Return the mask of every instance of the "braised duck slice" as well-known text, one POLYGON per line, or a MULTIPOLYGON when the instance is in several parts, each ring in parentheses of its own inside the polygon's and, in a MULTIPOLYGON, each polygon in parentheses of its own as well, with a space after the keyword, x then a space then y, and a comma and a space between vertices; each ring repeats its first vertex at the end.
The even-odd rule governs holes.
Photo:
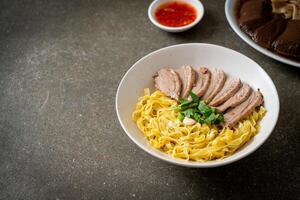
POLYGON ((264 24, 255 30, 253 35, 252 38, 253 40, 261 46, 265 48, 270 49, 272 48, 272 44, 275 39, 285 30, 286 26, 286 21, 281 14, 275 14, 272 20, 264 24))
POLYGON ((274 44, 274 49, 277 53, 288 56, 292 57, 296 57, 300 58, 300 20, 289 20, 287 24, 287 26, 284 32, 274 41, 273 46, 274 44))
POLYGON ((181 81, 179 77, 175 71, 171 69, 166 68, 162 68, 164 69, 161 69, 153 76, 155 84, 155 87, 165 94, 166 95, 174 99, 179 100, 181 89, 181 81))
POLYGON ((197 67, 199 68, 194 68, 194 69, 196 73, 196 78, 195 85, 192 89, 192 92, 196 94, 197 96, 202 97, 208 88, 209 86, 211 75, 210 71, 207 68, 203 67, 197 67))
POLYGON ((221 106, 215 107, 218 112, 223 112, 230 108, 232 108, 240 104, 246 100, 248 98, 252 91, 251 87, 248 84, 244 83, 243 82, 242 86, 237 93, 222 104, 220 105, 221 106))
POLYGON ((224 118, 225 126, 231 128, 235 126, 239 121, 247 117, 251 112, 255 110, 255 108, 263 104, 263 97, 261 92, 259 90, 257 91, 252 93, 248 99, 241 104, 229 110, 224 114, 224 118))
POLYGON ((189 93, 194 85, 195 81, 195 72, 191 66, 187 65, 185 66, 183 66, 177 69, 175 69, 176 73, 178 74, 180 79, 182 83, 182 88, 180 96, 182 98, 188 98, 189 94, 189 93))
POLYGON ((240 12, 239 15, 239 24, 242 30, 249 34, 250 35, 252 35, 256 28, 257 28, 268 21, 270 17, 269 14, 271 13, 272 9, 271 5, 266 2, 266 0, 247 0, 249 1, 244 1, 244 2, 241 6, 240 12))
POLYGON ((223 70, 217 69, 213 69, 211 72, 211 79, 210 84, 208 88, 203 97, 203 100, 207 103, 208 103, 216 96, 218 92, 220 92, 223 87, 226 80, 226 76, 223 70))
POLYGON ((241 82, 239 78, 229 78, 225 83, 224 87, 222 89, 213 99, 209 104, 211 106, 217 106, 223 103, 231 97, 235 95, 240 88, 241 86, 241 82))

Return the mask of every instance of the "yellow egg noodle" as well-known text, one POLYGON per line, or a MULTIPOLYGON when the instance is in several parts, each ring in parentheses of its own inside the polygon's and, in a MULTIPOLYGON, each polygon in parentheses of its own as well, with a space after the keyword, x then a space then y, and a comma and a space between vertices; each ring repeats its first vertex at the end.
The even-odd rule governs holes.
POLYGON ((233 129, 225 128, 219 128, 214 125, 209 125, 197 123, 193 125, 186 125, 177 119, 177 111, 170 108, 179 104, 176 101, 169 98, 159 91, 155 91, 152 95, 147 87, 144 91, 144 96, 139 98, 132 116, 138 127, 144 134, 147 139, 153 147, 169 154, 173 157, 189 160, 203 162, 218 159, 222 159, 231 155, 237 150, 250 140, 253 136, 257 134, 259 130, 259 126, 258 122, 262 119, 266 111, 263 106, 252 112, 250 116, 240 122, 233 129))

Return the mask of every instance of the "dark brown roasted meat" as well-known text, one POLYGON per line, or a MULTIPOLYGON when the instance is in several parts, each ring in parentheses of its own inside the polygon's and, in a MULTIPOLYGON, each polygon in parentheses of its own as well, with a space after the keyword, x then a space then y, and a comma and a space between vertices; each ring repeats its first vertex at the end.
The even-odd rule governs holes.
POLYGON ((239 16, 239 24, 242 30, 244 31, 251 36, 255 30, 257 28, 268 21, 271 18, 267 15, 270 14, 272 9, 270 4, 269 4, 264 0, 249 0, 244 2, 241 6, 239 16))
POLYGON ((285 20, 281 14, 276 14, 278 15, 274 15, 273 19, 270 21, 264 24, 255 30, 252 37, 253 40, 260 45, 265 48, 270 49, 272 48, 272 44, 275 39, 285 30, 286 26, 287 20, 285 20))
POLYGON ((289 20, 287 24, 287 26, 284 32, 274 41, 273 46, 274 44, 274 50, 278 53, 287 56, 296 57, 300 58, 300 20, 289 20))

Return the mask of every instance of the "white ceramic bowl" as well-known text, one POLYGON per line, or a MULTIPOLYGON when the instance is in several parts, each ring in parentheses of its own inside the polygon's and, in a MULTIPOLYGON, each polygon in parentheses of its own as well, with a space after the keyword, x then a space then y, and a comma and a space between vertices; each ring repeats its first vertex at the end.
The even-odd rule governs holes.
POLYGON ((122 79, 119 85, 116 96, 116 111, 121 125, 131 140, 137 144, 142 149, 154 156, 168 162, 179 165, 189 167, 214 167, 224 165, 238 160, 246 156, 255 151, 258 147, 262 145, 270 135, 276 124, 279 113, 279 98, 275 87, 272 81, 265 71, 256 63, 247 57, 233 50, 219 46, 210 44, 194 43, 171 46, 153 52, 140 59, 129 69, 122 79), (261 128, 258 134, 248 143, 241 149, 231 156, 222 160, 211 161, 202 163, 173 158, 169 155, 153 148, 148 142, 133 120, 131 116, 139 97, 143 95, 143 89, 149 87, 153 93, 154 85, 152 76, 161 68, 168 66, 179 67, 185 64, 196 66, 205 66, 209 68, 221 68, 230 76, 237 77, 251 85, 255 89, 259 88, 263 94, 265 103, 264 105, 267 110, 265 117, 261 121, 261 128))
POLYGON ((262 47, 257 44, 246 34, 239 28, 235 14, 235 7, 238 1, 241 1, 239 0, 226 0, 225 7, 225 9, 226 17, 231 27, 239 37, 252 47, 256 49, 258 51, 266 55, 267 56, 279 61, 283 63, 298 67, 300 67, 300 63, 287 58, 279 55, 269 50, 262 47))
POLYGON ((148 9, 148 16, 150 20, 154 25, 163 30, 169 32, 182 32, 187 30, 195 26, 202 18, 204 14, 204 8, 202 4, 199 0, 154 0, 150 5, 148 9), (177 27, 171 27, 165 26, 159 23, 155 18, 155 12, 158 7, 163 4, 167 2, 173 2, 171 1, 182 2, 187 3, 191 5, 195 8, 197 12, 197 16, 194 22, 185 26, 177 27))

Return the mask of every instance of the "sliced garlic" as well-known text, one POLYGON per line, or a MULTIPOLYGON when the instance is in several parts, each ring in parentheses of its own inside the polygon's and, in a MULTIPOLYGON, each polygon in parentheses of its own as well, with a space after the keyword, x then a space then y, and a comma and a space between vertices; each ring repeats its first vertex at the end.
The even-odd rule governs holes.
POLYGON ((186 117, 185 117, 183 121, 184 124, 187 125, 192 125, 196 123, 197 122, 193 119, 186 117))

